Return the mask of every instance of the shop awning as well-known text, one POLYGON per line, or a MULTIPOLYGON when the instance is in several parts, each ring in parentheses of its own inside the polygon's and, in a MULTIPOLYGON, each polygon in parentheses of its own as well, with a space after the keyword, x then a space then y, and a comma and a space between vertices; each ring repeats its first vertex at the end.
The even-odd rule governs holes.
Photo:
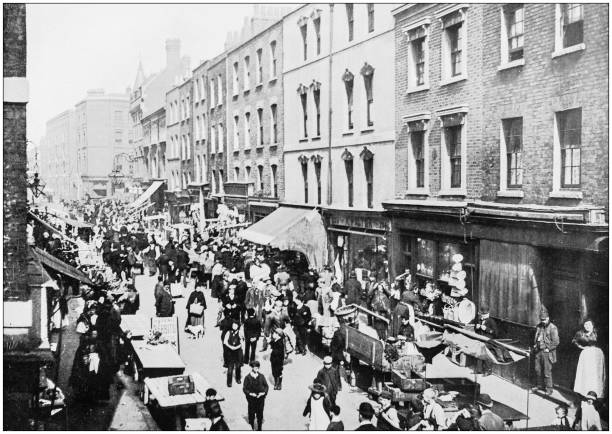
POLYGON ((283 250, 292 250, 301 252, 307 256, 311 267, 321 268, 326 264, 327 242, 326 233, 321 215, 314 209, 308 209, 288 207, 281 207, 259 221, 238 234, 241 238, 256 244, 266 245, 283 250))
POLYGON ((71 243, 76 245, 76 242, 65 235, 59 230, 54 227, 50 224, 38 216, 30 211, 28 213, 30 217, 31 217, 36 221, 43 226, 48 230, 59 235, 61 238, 71 243))
POLYGON ((28 247, 27 266, 28 286, 49 286, 50 277, 41 264, 39 257, 33 250, 31 247, 28 247))
POLYGON ((143 194, 138 197, 135 201, 128 205, 128 208, 136 208, 142 205, 164 184, 164 181, 154 181, 143 194))
POLYGON ((43 250, 36 248, 34 248, 35 253, 37 254, 43 265, 51 268, 60 273, 77 280, 87 285, 91 286, 95 285, 93 283, 84 273, 68 264, 53 256, 43 250))

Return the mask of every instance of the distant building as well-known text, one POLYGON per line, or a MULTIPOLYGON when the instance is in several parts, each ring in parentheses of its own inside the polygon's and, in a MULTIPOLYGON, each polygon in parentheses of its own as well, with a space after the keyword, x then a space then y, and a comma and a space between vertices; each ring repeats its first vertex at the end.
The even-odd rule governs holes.
POLYGON ((78 200, 81 182, 77 168, 77 157, 75 115, 75 111, 71 109, 63 112, 47 122, 45 135, 41 141, 39 148, 38 162, 40 170, 40 177, 46 183, 45 193, 55 200, 78 200))
MULTIPOLYGON (((181 45, 179 39, 167 39, 166 44, 166 64, 164 69, 156 73, 146 76, 142 64, 139 64, 132 90, 130 97, 130 134, 129 141, 134 162, 134 180, 141 184, 141 189, 148 187, 151 183, 152 177, 150 165, 154 158, 143 137, 143 120, 148 118, 166 105, 166 94, 189 69, 189 57, 181 56, 181 45)), ((158 153, 157 158, 157 165, 161 161, 158 153)))
POLYGON ((75 116, 77 171, 81 181, 77 197, 103 198, 111 195, 112 188, 110 175, 113 170, 116 156, 127 153, 131 150, 128 140, 128 120, 129 98, 127 94, 105 94, 103 90, 88 91, 86 98, 75 105, 75 116))
POLYGON ((207 60, 200 63, 194 70, 192 76, 193 87, 192 106, 192 127, 193 131, 191 144, 194 161, 194 175, 189 187, 190 191, 197 200, 199 212, 205 217, 212 218, 216 216, 215 211, 207 199, 210 195, 210 182, 208 174, 208 118, 209 108, 207 104, 207 79, 208 62, 207 60))

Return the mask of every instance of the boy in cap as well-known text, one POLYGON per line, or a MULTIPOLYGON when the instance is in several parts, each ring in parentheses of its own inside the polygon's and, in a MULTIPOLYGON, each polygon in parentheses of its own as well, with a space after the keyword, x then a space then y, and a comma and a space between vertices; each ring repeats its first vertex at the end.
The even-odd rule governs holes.
POLYGON ((253 361, 250 363, 251 371, 244 379, 243 386, 243 391, 246 397, 248 405, 248 421, 252 428, 255 429, 255 419, 257 419, 257 430, 262 431, 263 415, 265 400, 269 387, 265 377, 259 372, 260 366, 260 361, 253 361))
POLYGON ((400 423, 397 411, 392 404, 392 396, 390 392, 385 390, 379 395, 378 400, 380 407, 377 413, 377 430, 382 431, 391 431, 400 430, 400 423))
POLYGON ((322 384, 326 387, 330 400, 331 404, 335 405, 337 393, 342 389, 341 378, 338 370, 332 366, 333 361, 331 356, 325 356, 323 360, 324 366, 318 371, 315 382, 322 384))
POLYGON ((541 389, 548 395, 552 395, 553 391, 552 367, 556 362, 556 348, 559 344, 559 339, 558 330, 556 326, 550 322, 549 313, 543 305, 540 311, 540 322, 537 326, 534 341, 535 363, 535 371, 538 384, 533 390, 541 389))

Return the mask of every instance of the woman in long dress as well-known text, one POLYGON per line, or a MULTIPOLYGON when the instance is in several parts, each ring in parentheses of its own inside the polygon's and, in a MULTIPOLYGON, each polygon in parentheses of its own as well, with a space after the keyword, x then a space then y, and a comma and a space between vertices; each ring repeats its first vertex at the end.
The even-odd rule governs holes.
POLYGON ((590 391, 594 391, 600 398, 604 396, 604 389, 606 376, 605 369, 605 357, 603 352, 597 345, 597 332, 591 320, 586 320, 583 324, 583 328, 577 332, 572 342, 582 350, 579 357, 574 386, 574 391, 584 396, 590 391))
POLYGON ((190 326, 204 326, 204 311, 207 307, 204 293, 202 292, 200 287, 196 286, 190 295, 187 302, 187 319, 185 327, 190 326), (201 308, 196 305, 202 306, 201 308))

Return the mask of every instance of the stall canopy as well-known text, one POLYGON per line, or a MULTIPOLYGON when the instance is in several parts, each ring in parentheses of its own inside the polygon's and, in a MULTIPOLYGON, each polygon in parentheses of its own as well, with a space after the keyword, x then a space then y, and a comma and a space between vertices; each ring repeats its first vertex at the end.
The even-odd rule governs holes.
POLYGON ((93 282, 81 271, 67 264, 59 259, 40 249, 34 248, 35 253, 36 253, 43 265, 51 268, 60 273, 77 280, 87 285, 94 286, 93 282))
POLYGON ((58 229, 57 229, 47 222, 35 214, 30 211, 28 213, 30 217, 40 224, 48 230, 59 235, 64 240, 76 245, 76 242, 65 235, 58 229))
POLYGON ((323 221, 319 213, 314 209, 309 209, 286 207, 281 207, 253 225, 237 234, 243 239, 257 244, 270 246, 283 250, 291 250, 298 251, 306 255, 311 267, 320 268, 324 266, 327 249, 327 239, 323 221))
POLYGON ((136 200, 129 205, 128 208, 137 208, 143 205, 159 188, 163 185, 164 181, 154 181, 143 194, 139 196, 136 200))

